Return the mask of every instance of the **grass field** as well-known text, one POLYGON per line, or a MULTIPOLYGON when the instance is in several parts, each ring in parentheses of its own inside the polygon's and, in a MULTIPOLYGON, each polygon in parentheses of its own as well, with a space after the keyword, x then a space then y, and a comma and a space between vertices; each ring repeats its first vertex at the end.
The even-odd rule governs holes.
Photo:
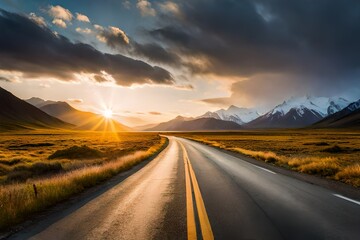
POLYGON ((30 178, 34 178, 43 176, 47 177, 51 175, 73 170, 92 165, 97 165, 134 152, 146 150, 160 141, 160 137, 156 134, 150 133, 123 133, 115 134, 111 133, 83 132, 42 132, 35 134, 31 132, 15 134, 0 134, 0 184, 6 184, 25 181, 30 178))
POLYGON ((1 179, 0 190, 0 229, 4 229, 13 224, 20 222, 33 213, 46 208, 88 188, 106 180, 159 152, 167 144, 167 139, 162 137, 155 133, 120 133, 68 132, 45 132, 39 133, 30 132, 15 134, 0 134, 0 175, 1 179))
POLYGON ((203 133, 177 133, 176 135, 201 142, 216 147, 236 152, 273 164, 304 173, 313 174, 332 179, 341 181, 356 187, 360 187, 360 131, 310 130, 275 130, 273 131, 254 131, 203 133))

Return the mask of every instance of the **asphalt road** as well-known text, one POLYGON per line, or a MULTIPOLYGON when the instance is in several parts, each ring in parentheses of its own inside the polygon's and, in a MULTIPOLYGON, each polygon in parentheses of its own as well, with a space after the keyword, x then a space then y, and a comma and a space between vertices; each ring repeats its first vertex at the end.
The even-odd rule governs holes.
POLYGON ((213 148, 185 139, 170 137, 169 146, 156 158, 134 173, 100 194, 95 192, 89 201, 71 205, 71 212, 64 209, 60 212, 55 212, 28 226, 10 237, 10 239, 185 239, 327 239, 360 239, 360 202, 324 188, 263 168, 213 148))

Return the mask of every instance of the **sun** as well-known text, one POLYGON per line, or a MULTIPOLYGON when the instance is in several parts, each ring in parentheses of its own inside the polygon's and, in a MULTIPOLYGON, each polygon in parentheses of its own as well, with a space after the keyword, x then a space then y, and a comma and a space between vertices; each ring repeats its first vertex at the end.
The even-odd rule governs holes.
POLYGON ((112 118, 113 114, 112 110, 111 109, 107 109, 103 111, 103 116, 108 119, 112 118))

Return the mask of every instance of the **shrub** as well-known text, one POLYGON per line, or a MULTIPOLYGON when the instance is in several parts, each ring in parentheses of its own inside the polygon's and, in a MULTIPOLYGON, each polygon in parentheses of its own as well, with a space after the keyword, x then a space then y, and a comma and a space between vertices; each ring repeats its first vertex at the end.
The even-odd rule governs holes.
POLYGON ((335 177, 338 180, 340 180, 346 183, 352 184, 357 187, 360 187, 360 164, 356 164, 344 168, 344 169, 337 173, 335 177))
POLYGON ((26 170, 16 170, 18 171, 13 171, 7 174, 6 181, 7 182, 22 182, 27 180, 27 179, 32 177, 32 173, 30 171, 26 170))
POLYGON ((334 153, 340 153, 344 151, 344 149, 343 149, 339 146, 338 145, 334 145, 334 146, 327 148, 326 147, 323 151, 322 149, 323 152, 334 153))
POLYGON ((58 150, 47 158, 50 159, 63 158, 72 159, 90 159, 99 158, 103 156, 102 152, 95 149, 93 149, 85 145, 81 146, 73 146, 69 148, 62 150, 58 150))
POLYGON ((0 163, 0 176, 3 175, 4 175, 11 171, 11 167, 8 166, 4 164, 0 163))
POLYGON ((0 160, 0 164, 4 164, 10 166, 15 165, 21 162, 22 160, 17 158, 16 159, 6 160, 0 160))
POLYGON ((320 161, 316 162, 312 162, 304 165, 299 166, 298 170, 299 169, 302 172, 310 174, 315 174, 320 175, 326 177, 330 176, 334 176, 339 170, 340 169, 338 165, 334 162, 328 161, 320 161))
POLYGON ((22 164, 14 167, 12 171, 7 174, 7 177, 6 182, 21 182, 33 177, 39 176, 52 173, 58 173, 64 170, 59 162, 51 163, 37 162, 33 164, 22 164))

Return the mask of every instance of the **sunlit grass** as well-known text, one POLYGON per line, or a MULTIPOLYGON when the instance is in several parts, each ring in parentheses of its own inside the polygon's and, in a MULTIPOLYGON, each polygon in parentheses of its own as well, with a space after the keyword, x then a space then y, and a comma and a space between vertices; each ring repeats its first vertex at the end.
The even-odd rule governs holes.
POLYGON ((38 172, 32 165, 39 162, 45 164, 54 163, 60 163, 63 171, 67 171, 93 165, 98 165, 116 158, 138 151, 143 151, 160 141, 160 137, 154 133, 134 133, 90 132, 58 131, 32 131, 30 132, 6 133, 0 134, 0 184, 9 183, 16 181, 24 181, 29 178, 33 178, 37 176, 53 174, 53 170, 38 172), (25 165, 27 169, 20 167, 25 165))
POLYGON ((106 180, 121 172, 129 169, 133 166, 159 152, 165 145, 168 139, 161 137, 157 143, 149 147, 145 150, 135 152, 112 160, 99 165, 93 165, 87 166, 61 174, 41 179, 29 180, 25 183, 9 184, 0 186, 0 229, 21 221, 33 213, 46 208, 88 188, 106 180), (35 184, 37 191, 37 197, 35 194, 33 184, 35 184))
POLYGON ((338 173, 337 173, 335 177, 340 180, 354 185, 360 187, 360 164, 356 164, 344 168, 343 170, 338 173))
POLYGON ((331 131, 323 130, 319 131, 281 130, 278 131, 249 131, 226 133, 227 132, 209 133, 179 133, 178 135, 216 147, 240 153, 256 159, 304 173, 317 175, 328 178, 344 182, 360 188, 360 131, 331 131))

